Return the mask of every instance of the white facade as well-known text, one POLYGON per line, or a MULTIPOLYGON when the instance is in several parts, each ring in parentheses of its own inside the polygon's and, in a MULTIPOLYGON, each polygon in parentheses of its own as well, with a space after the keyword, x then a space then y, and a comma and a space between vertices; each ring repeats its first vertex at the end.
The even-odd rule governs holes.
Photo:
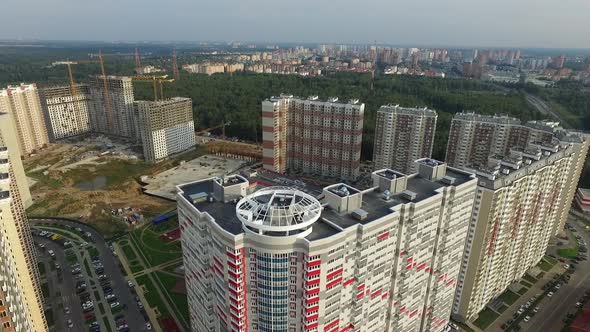
POLYGON ((72 93, 72 89, 68 86, 47 88, 43 90, 43 95, 44 107, 48 124, 50 138, 57 140, 89 133, 91 129, 89 117, 89 109, 91 106, 90 93, 87 85, 78 84, 75 88, 77 93, 72 93))
POLYGON ((18 141, 21 155, 26 156, 46 146, 49 142, 48 134, 45 123, 38 89, 35 84, 22 84, 19 86, 10 86, 6 89, 0 90, 0 112, 9 113, 11 114, 18 137, 18 141))
POLYGON ((240 176, 210 179, 179 186, 178 209, 192 331, 199 331, 441 331, 449 320, 476 184, 474 175, 445 167, 444 163, 422 159, 419 173, 408 176, 389 170, 378 171, 373 174, 374 188, 363 192, 341 183, 323 189, 322 201, 295 189, 271 187, 257 191, 249 181, 240 176))

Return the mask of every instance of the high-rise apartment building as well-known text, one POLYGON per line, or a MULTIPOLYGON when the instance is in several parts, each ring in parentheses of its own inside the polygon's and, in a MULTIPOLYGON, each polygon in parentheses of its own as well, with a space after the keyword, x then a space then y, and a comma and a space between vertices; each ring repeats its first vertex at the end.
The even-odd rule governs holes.
POLYGON ((25 207, 23 199, 31 199, 21 161, 17 136, 10 114, 0 112, 0 231, 0 285, 0 331, 12 332, 49 331, 44 315, 42 294, 39 279, 40 277, 31 233, 25 213, 25 207))
POLYGON ((372 173, 373 188, 362 191, 342 183, 324 187, 320 200, 310 194, 288 187, 268 187, 257 190, 260 182, 237 175, 203 180, 179 186, 178 209, 192 331, 422 331, 441 331, 449 320, 476 187, 475 175, 448 167, 443 163, 428 159, 418 160, 418 172, 409 176, 387 169, 372 173))
POLYGON ((10 86, 6 89, 0 90, 0 112, 10 113, 14 122, 15 132, 18 138, 20 153, 23 156, 27 156, 44 147, 49 143, 48 135, 45 123, 38 89, 35 84, 22 84, 19 86, 10 86))
POLYGON ((489 156, 503 156, 508 154, 512 148, 525 149, 530 142, 550 143, 553 139, 553 132, 559 123, 551 122, 530 122, 525 125, 518 119, 506 116, 490 116, 473 113, 456 113, 453 119, 450 128, 446 154, 446 162, 452 167, 482 167, 487 165, 489 156))
POLYGON ((156 162, 164 159, 172 155, 194 148, 195 144, 195 135, 193 118, 192 101, 190 98, 175 97, 167 100, 153 101, 139 101, 135 103, 137 115, 137 129, 140 135, 143 147, 145 161, 156 162))
POLYGON ((263 168, 282 173, 291 172, 295 173, 299 172, 307 174, 347 180, 355 180, 359 173, 363 125, 364 105, 356 100, 348 102, 339 102, 337 98, 331 98, 326 101, 321 101, 316 97, 311 97, 306 99, 296 98, 290 95, 282 95, 278 97, 274 97, 262 102, 263 149, 263 168))
POLYGON ((49 137, 53 141, 89 133, 91 129, 89 118, 89 110, 92 105, 89 87, 85 84, 76 84, 74 92, 70 86, 62 86, 46 88, 42 90, 42 98, 48 130, 49 137))
POLYGON ((416 170, 415 160, 423 158, 430 158, 432 154, 437 117, 436 111, 425 108, 404 108, 397 105, 389 105, 387 106, 381 106, 377 113, 376 118, 374 143, 373 160, 375 169, 390 168, 406 174, 413 174, 416 170))
POLYGON ((550 146, 558 144, 571 144, 572 160, 566 179, 566 187, 559 208, 560 220, 553 232, 555 234, 561 231, 566 221, 590 145, 590 135, 564 130, 557 122, 537 121, 521 122, 517 119, 504 116, 488 116, 471 113, 457 113, 451 124, 447 148, 446 161, 450 166, 461 168, 487 168, 489 164, 489 158, 501 159, 505 157, 510 157, 512 150, 526 150, 531 144, 550 146))
POLYGON ((93 105, 90 109, 90 121, 93 132, 109 135, 118 136, 123 138, 136 139, 137 137, 135 132, 133 110, 134 95, 133 92, 132 79, 128 77, 108 76, 105 83, 104 76, 95 76, 90 81, 90 92, 93 105), (109 93, 105 95, 105 84, 109 93))
POLYGON ((568 212, 572 202, 568 192, 570 169, 575 161, 576 153, 574 146, 566 142, 555 141, 550 144, 531 144, 525 149, 512 149, 510 155, 500 158, 491 158, 487 167, 479 167, 471 170, 478 176, 478 184, 472 217, 455 300, 454 313, 459 319, 473 320, 482 309, 504 291, 509 285, 523 277, 526 272, 540 261, 545 254, 550 239, 561 222, 563 208, 568 212))

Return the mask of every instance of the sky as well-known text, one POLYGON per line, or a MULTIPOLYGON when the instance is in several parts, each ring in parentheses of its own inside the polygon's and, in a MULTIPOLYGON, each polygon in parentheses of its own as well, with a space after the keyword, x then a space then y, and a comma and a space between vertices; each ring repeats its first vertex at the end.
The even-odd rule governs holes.
POLYGON ((331 43, 370 43, 425 46, 462 46, 576 48, 590 48, 590 0, 584 0, 327 0, 100 0, 29 0, 12 2, 3 5, 0 14, 0 39, 84 40, 119 41, 249 41, 331 43))

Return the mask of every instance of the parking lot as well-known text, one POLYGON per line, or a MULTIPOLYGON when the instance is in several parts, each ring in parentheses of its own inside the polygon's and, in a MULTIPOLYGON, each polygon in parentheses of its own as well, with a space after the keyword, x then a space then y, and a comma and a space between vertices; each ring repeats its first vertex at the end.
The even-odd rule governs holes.
POLYGON ((33 233, 39 255, 39 265, 42 278, 42 286, 45 299, 45 308, 52 331, 147 331, 152 329, 140 299, 135 293, 135 285, 124 278, 118 259, 100 236, 90 228, 65 221, 34 221, 33 226, 33 233))

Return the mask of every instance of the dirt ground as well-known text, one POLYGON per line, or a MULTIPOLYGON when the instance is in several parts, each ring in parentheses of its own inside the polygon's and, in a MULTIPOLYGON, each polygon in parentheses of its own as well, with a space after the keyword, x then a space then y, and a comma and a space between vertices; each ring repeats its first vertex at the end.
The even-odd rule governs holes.
POLYGON ((101 141, 96 144, 52 144, 46 149, 24 161, 25 169, 29 177, 35 184, 31 187, 34 203, 27 211, 28 216, 52 216, 74 218, 91 224, 108 237, 113 236, 127 229, 127 224, 118 217, 113 217, 110 211, 122 208, 132 207, 147 219, 175 208, 175 203, 142 194, 141 188, 137 181, 142 175, 151 175, 170 165, 163 164, 151 165, 138 160, 137 156, 123 149, 112 148, 106 149, 101 141))

